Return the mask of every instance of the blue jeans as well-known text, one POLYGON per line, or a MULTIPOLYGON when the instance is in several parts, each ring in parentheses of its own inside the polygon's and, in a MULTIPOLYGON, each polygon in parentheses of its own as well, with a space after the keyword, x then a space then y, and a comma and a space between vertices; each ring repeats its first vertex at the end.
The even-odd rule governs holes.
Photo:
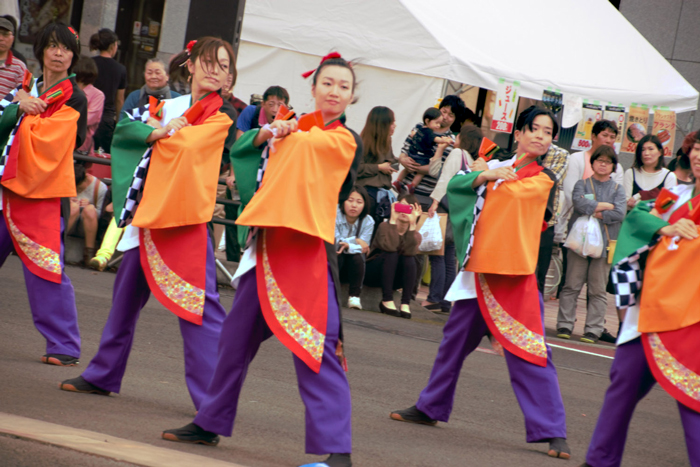
POLYGON ((454 243, 446 243, 445 248, 444 256, 429 256, 431 271, 431 279, 427 301, 433 303, 440 303, 442 309, 450 309, 450 302, 444 300, 445 295, 454 281, 456 276, 456 251, 454 243))

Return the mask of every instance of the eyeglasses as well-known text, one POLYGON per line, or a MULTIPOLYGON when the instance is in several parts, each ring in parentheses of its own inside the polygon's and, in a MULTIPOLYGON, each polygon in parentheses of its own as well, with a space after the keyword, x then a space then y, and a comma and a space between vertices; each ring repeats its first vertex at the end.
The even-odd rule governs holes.
POLYGON ((597 159, 593 162, 598 162, 598 163, 606 165, 610 165, 614 163, 610 160, 602 159, 597 159))

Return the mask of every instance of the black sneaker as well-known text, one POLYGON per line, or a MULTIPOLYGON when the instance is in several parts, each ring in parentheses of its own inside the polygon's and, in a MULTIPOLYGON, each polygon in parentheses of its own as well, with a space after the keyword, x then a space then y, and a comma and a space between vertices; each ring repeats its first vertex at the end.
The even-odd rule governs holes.
POLYGON ((571 331, 565 328, 561 328, 557 329, 557 336, 558 338, 569 339, 571 338, 571 331))
POLYGON ((41 362, 47 364, 59 366, 75 366, 79 363, 79 359, 68 355, 58 354, 47 354, 41 357, 41 362))
POLYGON ((193 423, 191 423, 181 428, 167 430, 162 433, 162 439, 178 442, 207 445, 211 446, 215 446, 220 442, 220 437, 215 433, 207 431, 193 423))
POLYGON ((108 396, 111 392, 102 389, 88 382, 81 376, 63 381, 60 385, 60 389, 65 391, 83 393, 103 395, 108 396))
POLYGON ((570 460, 571 452, 565 438, 551 438, 548 453, 549 456, 552 457, 570 460))
POLYGON ((330 467, 352 467, 351 454, 331 454, 328 458, 322 462, 317 463, 305 464, 299 467, 319 467, 323 466, 330 467))
POLYGON ((604 329, 601 335, 599 340, 603 342, 605 342, 615 344, 617 340, 617 337, 613 336, 607 329, 604 329))
POLYGON ((584 335, 580 340, 581 342, 590 343, 597 343, 600 338, 594 334, 589 332, 588 332, 584 334, 584 335))
POLYGON ((420 410, 419 410, 415 405, 407 409, 395 411, 390 414, 390 418, 399 421, 428 425, 433 426, 437 424, 437 420, 433 420, 420 410))

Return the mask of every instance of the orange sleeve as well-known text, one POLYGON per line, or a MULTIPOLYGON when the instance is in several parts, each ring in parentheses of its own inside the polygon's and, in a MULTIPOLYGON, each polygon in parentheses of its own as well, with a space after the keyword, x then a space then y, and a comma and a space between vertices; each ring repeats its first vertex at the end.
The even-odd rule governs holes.
POLYGON ((72 157, 76 142, 77 125, 80 113, 70 106, 65 105, 49 117, 42 118, 38 115, 26 115, 20 126, 16 137, 19 142, 17 177, 3 182, 3 185, 17 194, 27 198, 47 198, 76 196, 76 190, 72 157))

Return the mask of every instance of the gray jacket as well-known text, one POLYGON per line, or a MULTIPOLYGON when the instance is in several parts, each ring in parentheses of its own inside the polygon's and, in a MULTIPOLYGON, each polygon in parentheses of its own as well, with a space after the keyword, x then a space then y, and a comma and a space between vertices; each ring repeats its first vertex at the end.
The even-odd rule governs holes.
POLYGON ((616 207, 612 210, 602 211, 602 220, 598 219, 603 236, 605 240, 605 247, 607 248, 609 240, 613 240, 617 239, 621 225, 626 213, 626 198, 624 187, 611 179, 606 182, 600 182, 592 177, 577 181, 574 187, 572 195, 572 201, 574 209, 569 222, 569 231, 577 218, 586 215, 593 215, 599 202, 604 202, 611 203, 616 207), (587 199, 585 195, 594 193, 590 183, 592 182, 595 189, 595 199, 587 199), (604 225, 607 225, 608 237, 604 225))

